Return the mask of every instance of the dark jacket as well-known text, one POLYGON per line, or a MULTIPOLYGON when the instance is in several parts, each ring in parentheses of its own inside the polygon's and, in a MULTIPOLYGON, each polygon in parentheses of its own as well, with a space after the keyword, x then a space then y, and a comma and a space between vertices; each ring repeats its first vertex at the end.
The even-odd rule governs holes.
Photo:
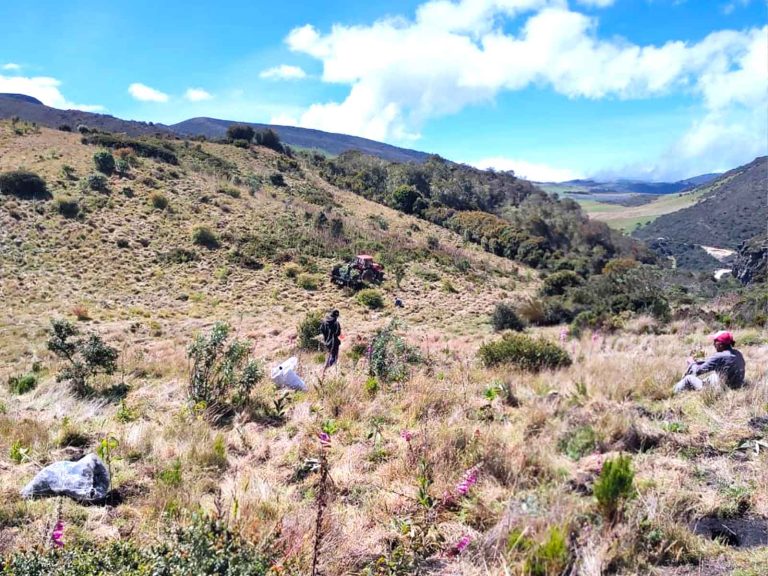
POLYGON ((743 385, 745 376, 745 362, 741 353, 734 348, 730 348, 716 353, 701 362, 697 362, 691 371, 695 374, 699 374, 713 371, 717 372, 720 377, 725 379, 725 384, 731 388, 738 388, 743 385))

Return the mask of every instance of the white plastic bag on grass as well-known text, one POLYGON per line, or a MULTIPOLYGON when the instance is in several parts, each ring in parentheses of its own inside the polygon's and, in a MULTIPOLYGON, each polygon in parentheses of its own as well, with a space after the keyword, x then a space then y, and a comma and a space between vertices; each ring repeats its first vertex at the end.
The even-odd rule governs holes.
POLYGON ((299 360, 295 357, 292 357, 274 368, 271 373, 271 380, 280 388, 286 388, 298 391, 307 391, 307 387, 303 380, 295 372, 299 360))

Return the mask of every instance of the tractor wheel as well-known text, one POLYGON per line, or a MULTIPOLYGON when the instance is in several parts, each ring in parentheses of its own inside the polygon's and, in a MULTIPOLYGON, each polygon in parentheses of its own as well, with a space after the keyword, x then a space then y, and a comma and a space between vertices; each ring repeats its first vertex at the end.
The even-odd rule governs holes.
POLYGON ((363 271, 361 275, 361 280, 365 281, 366 282, 372 282, 376 280, 377 278, 377 274, 372 270, 368 269, 363 271))

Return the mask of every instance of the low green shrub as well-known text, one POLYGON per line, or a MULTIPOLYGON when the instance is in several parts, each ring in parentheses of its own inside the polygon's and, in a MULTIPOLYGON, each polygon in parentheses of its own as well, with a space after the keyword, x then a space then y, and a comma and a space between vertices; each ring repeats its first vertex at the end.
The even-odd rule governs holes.
POLYGON ((568 288, 579 286, 584 282, 583 278, 578 274, 570 270, 563 270, 553 273, 545 278, 541 289, 541 293, 546 296, 550 296, 563 295, 568 288))
POLYGON ((51 194, 48 190, 45 182, 41 177, 34 173, 22 170, 0 173, 0 195, 14 196, 23 199, 33 199, 46 200, 51 198, 51 194))
POLYGON ((108 188, 108 179, 102 174, 96 173, 87 175, 86 182, 88 188, 94 191, 106 191, 108 188))
POLYGON ((114 575, 127 576, 213 574, 220 576, 265 576, 271 573, 270 568, 272 561, 267 554, 246 541, 223 521, 196 514, 189 525, 173 525, 158 543, 144 548, 128 540, 115 540, 104 543, 67 543, 63 549, 49 548, 8 554, 0 568, 0 576, 99 576, 114 575))
POLYGON ((597 443, 597 437, 592 426, 586 425, 577 428, 569 432, 565 437, 560 440, 559 447, 560 451, 564 453, 572 460, 577 460, 591 453, 595 450, 597 443))
POLYGON ((363 306, 369 309, 375 310, 376 309, 380 309, 384 307, 384 301, 380 291, 370 288, 368 289, 364 289, 359 291, 356 296, 357 301, 363 306))
POLYGON ((153 208, 160 210, 164 210, 168 207, 169 201, 166 195, 159 191, 151 192, 149 199, 151 204, 153 208))
POLYGON ((174 165, 178 164, 178 158, 174 152, 173 145, 169 142, 159 142, 156 144, 146 138, 142 139, 136 139, 125 136, 101 133, 94 133, 96 134, 85 135, 81 140, 83 144, 101 146, 112 149, 122 149, 129 148, 133 150, 137 156, 155 158, 174 165))
POLYGON ((314 291, 318 289, 319 284, 319 280, 316 275, 305 273, 303 273, 298 275, 296 279, 296 284, 301 288, 308 291, 314 291))
POLYGON ((232 198, 240 198, 241 194, 240 190, 231 186, 225 186, 220 186, 217 190, 218 193, 227 195, 232 198))
POLYGON ((252 389, 264 376, 264 369, 260 362, 249 358, 252 346, 250 342, 237 340, 229 341, 231 328, 225 323, 217 322, 209 334, 198 334, 188 349, 187 353, 191 366, 188 388, 189 399, 196 404, 203 403, 206 407, 216 409, 225 409, 229 407, 242 407, 247 401, 252 389))
POLYGON ((371 341, 369 357, 369 375, 374 377, 381 383, 404 380, 409 375, 409 364, 414 364, 420 361, 420 355, 417 349, 409 345, 405 341, 396 331, 398 327, 396 320, 392 320, 386 327, 379 330, 371 341))
POLYGON ((70 197, 58 196, 55 200, 55 208, 60 215, 66 218, 76 218, 80 212, 79 202, 75 199, 70 197))
POLYGON ((625 501, 630 499, 635 495, 634 480, 634 472, 631 465, 631 457, 620 454, 617 458, 606 460, 603 465, 600 475, 595 482, 593 491, 600 510, 606 520, 610 522, 615 521, 622 508, 625 501))
POLYGON ((288 263, 284 268, 285 277, 293 279, 297 278, 301 271, 302 270, 300 266, 294 263, 288 263))
POLYGON ((495 307, 492 315, 491 322, 495 331, 511 330, 516 331, 522 331, 525 327, 525 325, 516 312, 513 306, 504 302, 500 302, 495 307))
POLYGON ((20 376, 11 376, 8 380, 8 387, 11 393, 19 395, 24 394, 34 389, 38 383, 37 375, 33 373, 28 373, 20 376))
POLYGON ((568 353, 557 345, 542 338, 534 339, 524 334, 512 333, 506 333, 499 341, 482 344, 480 348, 478 354, 482 363, 487 367, 503 364, 509 364, 525 370, 535 372, 544 369, 555 369, 569 366, 572 362, 568 353))
POLYGON ((215 249, 220 246, 220 242, 215 232, 206 226, 198 226, 193 229, 192 238, 193 243, 210 249, 215 249))
POLYGON ((307 313, 298 325, 297 331, 298 345, 301 350, 310 351, 319 351, 323 350, 323 344, 316 338, 320 333, 320 327, 322 320, 322 315, 318 312, 311 311, 307 313))
POLYGON ((104 151, 100 151, 94 154, 93 159, 95 166, 98 171, 108 175, 111 175, 115 170, 116 166, 114 157, 110 152, 104 151))
POLYGON ((531 576, 548 576, 558 574, 563 574, 568 566, 570 558, 570 554, 567 539, 567 532, 564 527, 554 526, 549 529, 546 541, 535 546, 526 561, 524 573, 531 576))

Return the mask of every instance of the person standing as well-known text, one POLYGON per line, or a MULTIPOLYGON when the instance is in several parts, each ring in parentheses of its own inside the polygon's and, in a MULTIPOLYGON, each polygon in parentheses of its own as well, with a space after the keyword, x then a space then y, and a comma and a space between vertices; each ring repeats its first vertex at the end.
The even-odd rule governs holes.
POLYGON ((689 361, 689 366, 685 376, 677 383, 673 390, 675 394, 687 390, 701 391, 704 387, 715 387, 723 384, 733 389, 741 388, 744 384, 745 372, 745 362, 741 352, 735 348, 735 339, 730 331, 720 331, 713 335, 713 343, 716 353, 702 361, 689 361), (706 379, 700 379, 699 374, 710 373, 706 379))
POLYGON ((341 326, 338 319, 340 314, 338 310, 334 309, 327 315, 320 325, 320 331, 323 338, 323 342, 327 352, 326 360, 323 372, 327 369, 335 365, 338 359, 339 350, 340 346, 341 326))

